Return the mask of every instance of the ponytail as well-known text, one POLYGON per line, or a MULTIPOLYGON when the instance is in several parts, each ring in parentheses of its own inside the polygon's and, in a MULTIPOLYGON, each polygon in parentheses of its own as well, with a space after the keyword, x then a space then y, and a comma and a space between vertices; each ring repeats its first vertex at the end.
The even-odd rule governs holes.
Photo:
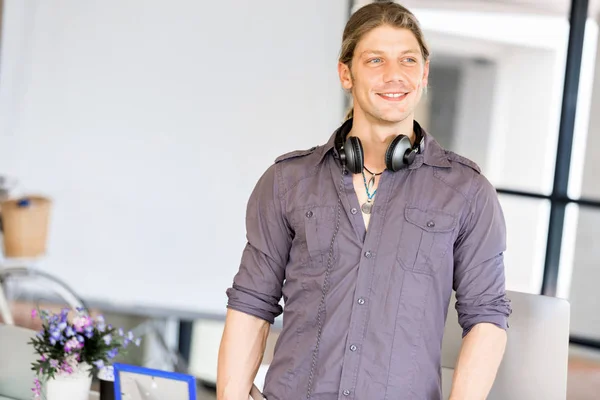
POLYGON ((354 114, 354 108, 355 107, 351 106, 346 113, 344 120, 347 120, 353 118, 354 114))

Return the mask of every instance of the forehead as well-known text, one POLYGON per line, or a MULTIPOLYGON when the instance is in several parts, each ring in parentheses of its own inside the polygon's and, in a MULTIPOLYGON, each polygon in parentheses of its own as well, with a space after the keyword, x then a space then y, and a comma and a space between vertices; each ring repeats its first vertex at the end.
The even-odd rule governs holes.
POLYGON ((398 28, 387 25, 383 25, 370 31, 363 36, 357 45, 354 55, 359 56, 366 51, 374 51, 390 53, 397 53, 413 49, 420 52, 420 45, 415 35, 409 29, 403 28, 398 28))

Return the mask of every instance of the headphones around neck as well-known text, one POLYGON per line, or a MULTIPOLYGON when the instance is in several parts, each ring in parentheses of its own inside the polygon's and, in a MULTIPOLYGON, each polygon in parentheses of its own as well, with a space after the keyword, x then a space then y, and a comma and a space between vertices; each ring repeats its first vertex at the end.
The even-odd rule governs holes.
MULTIPOLYGON (((414 130, 417 137, 413 146, 408 136, 401 134, 395 137, 388 147, 385 154, 385 164, 387 169, 393 172, 406 168, 414 162, 416 155, 419 151, 423 136, 420 126, 414 120, 414 130)), ((352 118, 344 123, 338 130, 335 136, 335 146, 342 164, 351 172, 355 174, 361 173, 364 167, 364 156, 362 144, 358 137, 347 137, 352 127, 352 118)))

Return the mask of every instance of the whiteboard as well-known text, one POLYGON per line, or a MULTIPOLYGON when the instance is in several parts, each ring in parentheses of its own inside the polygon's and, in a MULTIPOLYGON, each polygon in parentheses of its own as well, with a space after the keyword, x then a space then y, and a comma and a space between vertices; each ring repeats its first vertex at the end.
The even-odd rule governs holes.
POLYGON ((6 1, 0 70, 0 173, 17 177, 25 192, 43 193, 54 200, 47 257, 39 264, 42 269, 59 277, 87 299, 137 307, 158 307, 213 314, 225 314, 226 292, 238 268, 245 241, 245 212, 247 200, 258 178, 279 154, 326 142, 343 117, 344 97, 335 68, 348 5, 342 0, 292 2, 271 0, 252 2, 239 0, 201 1, 96 1, 62 0, 53 2, 10 0, 6 1))

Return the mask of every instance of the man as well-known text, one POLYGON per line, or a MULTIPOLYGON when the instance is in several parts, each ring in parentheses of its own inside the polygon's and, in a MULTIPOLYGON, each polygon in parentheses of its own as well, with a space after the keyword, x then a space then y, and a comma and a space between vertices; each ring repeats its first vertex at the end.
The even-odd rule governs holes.
POLYGON ((456 292, 459 321, 465 334, 454 377, 451 399, 485 399, 491 387, 505 349, 507 321, 512 309, 505 295, 503 255, 505 248, 505 222, 495 191, 473 162, 444 149, 414 121, 414 111, 428 82, 429 52, 416 18, 406 9, 389 1, 369 4, 354 13, 345 27, 338 69, 342 87, 353 95, 354 110, 325 145, 280 156, 260 179, 248 202, 247 219, 248 242, 228 297, 228 313, 219 356, 217 395, 219 400, 246 400, 261 361, 270 325, 282 311, 279 302, 282 295, 285 303, 282 331, 265 381, 264 394, 268 400, 328 399, 441 399, 440 350, 447 310, 453 288, 456 292))

